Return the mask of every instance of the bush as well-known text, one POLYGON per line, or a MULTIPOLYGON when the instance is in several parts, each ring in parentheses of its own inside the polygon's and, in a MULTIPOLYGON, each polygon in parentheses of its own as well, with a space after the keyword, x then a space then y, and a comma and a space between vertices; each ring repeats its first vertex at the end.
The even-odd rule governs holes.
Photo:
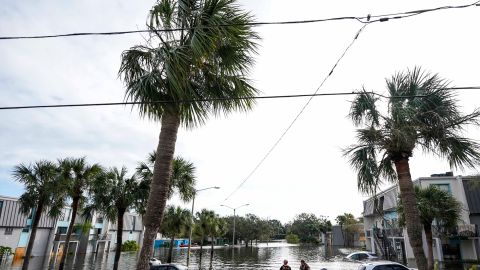
POLYGON ((300 241, 299 237, 298 236, 298 235, 290 233, 289 235, 288 233, 286 237, 287 243, 292 244, 298 244, 300 241))
POLYGON ((139 246, 136 241, 132 240, 128 240, 123 243, 122 246, 121 250, 124 251, 137 251, 139 250, 139 246))

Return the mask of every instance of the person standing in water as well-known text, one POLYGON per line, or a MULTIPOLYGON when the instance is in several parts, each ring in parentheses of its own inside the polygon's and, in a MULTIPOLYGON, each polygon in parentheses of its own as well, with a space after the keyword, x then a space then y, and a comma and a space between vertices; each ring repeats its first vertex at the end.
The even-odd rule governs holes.
POLYGON ((311 270, 311 269, 307 263, 303 260, 301 260, 300 270, 311 270))
POLYGON ((283 262, 283 264, 280 268, 280 270, 291 270, 291 268, 288 264, 288 260, 285 259, 283 262))

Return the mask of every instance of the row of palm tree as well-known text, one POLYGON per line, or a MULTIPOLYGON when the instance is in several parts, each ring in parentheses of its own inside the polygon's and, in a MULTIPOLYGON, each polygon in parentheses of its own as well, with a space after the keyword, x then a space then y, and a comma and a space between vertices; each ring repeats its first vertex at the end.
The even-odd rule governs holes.
MULTIPOLYGON (((98 164, 89 165, 85 158, 66 158, 54 162, 41 160, 28 165, 22 164, 15 167, 13 174, 14 179, 24 184, 25 192, 20 196, 21 211, 26 214, 32 213, 32 229, 29 240, 22 269, 28 268, 37 230, 42 214, 46 213, 52 218, 58 218, 67 204, 71 205, 72 213, 64 245, 65 250, 60 258, 59 269, 64 269, 68 247, 75 225, 77 214, 81 213, 85 219, 90 219, 94 210, 102 214, 110 221, 116 221, 117 227, 117 245, 114 262, 114 269, 118 269, 122 242, 123 220, 124 214, 128 211, 136 211, 142 216, 145 212, 146 204, 152 179, 151 168, 154 162, 151 158, 155 154, 150 154, 147 162, 141 162, 137 168, 135 173, 129 176, 126 167, 105 169, 98 164)), ((168 197, 172 196, 177 191, 183 201, 187 201, 191 199, 195 191, 195 169, 194 164, 176 156, 173 163, 174 173, 170 182, 168 197)))

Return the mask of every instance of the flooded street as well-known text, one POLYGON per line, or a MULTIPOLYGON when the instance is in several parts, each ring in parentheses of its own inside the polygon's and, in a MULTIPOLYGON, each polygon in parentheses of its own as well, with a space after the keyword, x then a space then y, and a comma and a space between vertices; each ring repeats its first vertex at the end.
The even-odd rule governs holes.
MULTIPOLYGON (((333 269, 356 270, 359 264, 342 261, 342 253, 348 252, 348 249, 338 248, 328 248, 326 249, 322 246, 306 246, 290 245, 282 243, 269 243, 247 248, 243 247, 219 247, 215 248, 212 266, 213 269, 278 269, 284 259, 289 260, 289 265, 294 269, 298 269, 300 264, 301 259, 305 259, 312 269, 322 269, 320 268, 333 269)), ((114 256, 113 252, 97 255, 89 254, 85 257, 67 258, 67 269, 73 269, 83 270, 92 269, 112 269, 114 256)), ((192 248, 191 253, 190 265, 189 269, 210 269, 210 249, 204 247, 201 258, 199 248, 192 248)), ((120 269, 134 269, 136 260, 137 252, 125 252, 121 254, 120 265, 120 269)), ((186 248, 174 249, 173 262, 186 265, 186 248)), ((43 257, 32 258, 30 265, 33 269, 52 269, 52 266, 42 266, 44 262, 43 257)), ((167 249, 157 249, 154 256, 166 262, 167 253, 167 249)), ((21 269, 21 263, 11 267, 11 260, 6 264, 2 265, 1 269, 21 269)))

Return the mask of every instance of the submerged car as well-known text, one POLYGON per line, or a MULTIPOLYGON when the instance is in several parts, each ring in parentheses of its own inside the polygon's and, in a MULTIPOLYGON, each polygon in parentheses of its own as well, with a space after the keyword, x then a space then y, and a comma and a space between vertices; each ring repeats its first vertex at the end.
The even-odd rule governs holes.
POLYGON ((377 261, 373 262, 370 262, 361 264, 358 269, 359 270, 418 270, 414 268, 409 268, 401 264, 395 262, 387 261, 377 261))
POLYGON ((150 270, 185 270, 189 269, 185 266, 178 264, 162 264, 158 265, 152 265, 150 266, 150 270))
POLYGON ((378 257, 375 253, 362 251, 360 252, 356 252, 349 254, 349 255, 345 257, 350 260, 360 261, 369 260, 374 260, 378 259, 378 257))

